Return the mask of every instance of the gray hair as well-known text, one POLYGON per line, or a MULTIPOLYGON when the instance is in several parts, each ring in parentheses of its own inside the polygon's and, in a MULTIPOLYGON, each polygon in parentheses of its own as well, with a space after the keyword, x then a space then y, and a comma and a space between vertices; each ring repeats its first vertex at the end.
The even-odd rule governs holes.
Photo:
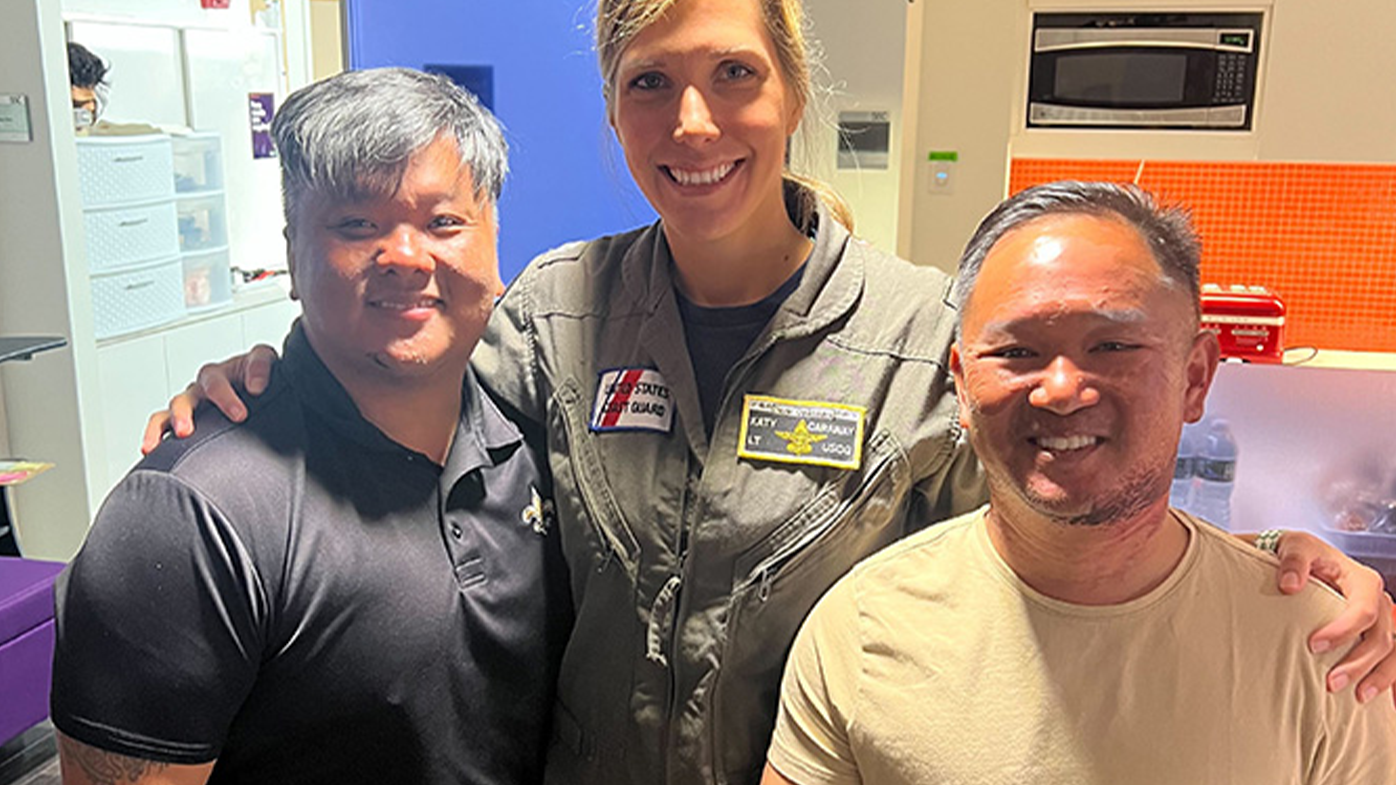
POLYGON ((1187 209, 1176 206, 1161 206, 1149 193, 1134 185, 1102 182, 1059 181, 1026 189, 1001 203, 982 220, 961 256, 954 295, 959 312, 957 322, 963 319, 963 306, 969 299, 985 259, 1000 239, 1017 228, 1047 215, 1077 214, 1117 218, 1136 229, 1148 245, 1167 279, 1190 294, 1195 314, 1200 314, 1199 288, 1201 244, 1187 209))
POLYGON ((442 76, 404 68, 384 68, 345 72, 301 88, 290 95, 273 120, 272 131, 280 159, 285 215, 289 227, 293 226, 299 202, 309 192, 350 200, 388 196, 396 192, 411 156, 445 133, 456 141, 462 165, 469 166, 477 199, 487 195, 491 206, 497 203, 507 171, 507 146, 498 120, 472 95, 442 76))

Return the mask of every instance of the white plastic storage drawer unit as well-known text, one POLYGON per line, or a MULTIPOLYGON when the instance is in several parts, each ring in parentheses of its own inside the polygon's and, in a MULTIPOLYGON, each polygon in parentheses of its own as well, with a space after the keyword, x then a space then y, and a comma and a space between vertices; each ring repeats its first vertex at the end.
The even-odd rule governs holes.
POLYGON ((172 137, 179 248, 183 254, 185 305, 192 310, 207 310, 230 302, 232 289, 226 200, 222 190, 224 181, 220 134, 204 132, 172 137))
POLYGON ((78 138, 78 159, 92 299, 94 332, 97 339, 109 338, 174 321, 186 315, 178 204, 176 200, 172 145, 168 135, 78 138))
POLYGON ((145 263, 179 253, 180 245, 177 229, 175 202, 169 199, 151 203, 85 210, 83 218, 87 241, 89 273, 97 273, 128 265, 145 263))
POLYGON ((194 197, 182 196, 175 201, 177 213, 178 241, 179 250, 186 252, 206 251, 228 246, 226 210, 222 192, 194 197))
POLYGON ((171 198, 175 194, 171 144, 169 137, 162 135, 120 137, 84 137, 77 140, 78 164, 82 201, 85 208, 98 207, 171 198))
POLYGON ((186 315, 182 258, 175 256, 144 266, 127 268, 91 276, 93 318, 95 338, 101 340, 171 322, 186 315))

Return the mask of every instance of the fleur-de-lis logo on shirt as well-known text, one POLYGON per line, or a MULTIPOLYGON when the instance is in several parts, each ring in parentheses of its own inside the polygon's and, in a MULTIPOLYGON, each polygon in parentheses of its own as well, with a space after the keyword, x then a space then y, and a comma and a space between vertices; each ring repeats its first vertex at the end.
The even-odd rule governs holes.
POLYGON ((795 455, 807 455, 813 451, 812 445, 820 442, 828 438, 826 434, 815 434, 810 432, 806 420, 801 419, 793 431, 775 431, 776 436, 786 441, 786 450, 795 455))
POLYGON ((554 515, 553 504, 551 500, 546 500, 541 497, 536 487, 530 486, 531 502, 521 513, 522 521, 540 535, 546 535, 551 525, 554 515))

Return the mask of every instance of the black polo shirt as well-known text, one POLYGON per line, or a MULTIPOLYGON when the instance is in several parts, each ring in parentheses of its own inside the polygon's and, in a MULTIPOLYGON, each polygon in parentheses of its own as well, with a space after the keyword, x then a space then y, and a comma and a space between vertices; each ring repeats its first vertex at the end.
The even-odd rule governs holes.
POLYGON ((539 781, 558 658, 570 618, 565 575, 537 457, 469 375, 457 433, 444 467, 394 442, 360 416, 351 399, 316 356, 297 325, 289 337, 269 390, 255 400, 247 423, 232 425, 211 409, 200 410, 193 438, 167 441, 133 470, 107 498, 83 548, 60 581, 52 709, 54 725, 87 745, 129 756, 178 763, 217 761, 211 783, 516 783, 539 781))

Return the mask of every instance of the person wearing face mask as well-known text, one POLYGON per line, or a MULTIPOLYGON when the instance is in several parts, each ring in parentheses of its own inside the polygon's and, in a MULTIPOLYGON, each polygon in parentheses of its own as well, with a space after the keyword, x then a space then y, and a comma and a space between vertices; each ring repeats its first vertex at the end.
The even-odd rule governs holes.
MULTIPOLYGON (((600 0, 595 33, 609 116, 633 177, 661 219, 644 229, 565 246, 534 259, 503 296, 471 361, 482 381, 548 458, 577 619, 563 659, 545 776, 555 783, 753 783, 759 779, 774 722, 781 668, 799 624, 825 590, 858 561, 918 526, 976 508, 987 498, 982 475, 960 425, 948 366, 955 319, 949 275, 897 259, 853 237, 847 210, 828 190, 786 170, 786 149, 811 100, 810 63, 800 0, 600 0)), ((272 355, 265 349, 200 371, 201 381, 150 420, 145 446, 156 444, 165 428, 187 436, 192 406, 207 396, 235 418, 244 414, 228 379, 261 389, 272 355)), ((1345 559, 1342 579, 1355 608, 1317 634, 1323 640, 1351 640, 1385 608, 1379 577, 1345 559)), ((1309 537, 1284 536, 1285 573, 1302 582, 1311 562, 1341 555, 1309 537)), ((1340 668, 1353 680, 1366 676, 1391 649, 1387 627, 1379 628, 1387 643, 1365 649, 1340 668)), ((1386 690, 1396 674, 1389 663, 1364 682, 1386 690)))
POLYGON ((109 67, 96 55, 82 45, 74 42, 68 42, 67 49, 70 89, 75 127, 77 131, 85 131, 94 125, 100 113, 102 101, 99 95, 99 89, 105 89, 106 85, 104 80, 109 67))

